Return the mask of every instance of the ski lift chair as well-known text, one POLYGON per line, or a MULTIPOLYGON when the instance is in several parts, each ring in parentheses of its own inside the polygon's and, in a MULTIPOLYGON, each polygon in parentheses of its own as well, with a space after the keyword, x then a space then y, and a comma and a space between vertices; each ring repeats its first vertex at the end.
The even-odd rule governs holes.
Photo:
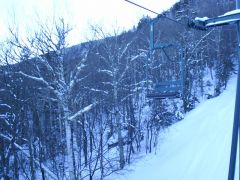
POLYGON ((161 99, 170 98, 180 98, 183 90, 182 82, 181 80, 177 80, 175 81, 166 81, 160 82, 157 84, 155 86, 154 90, 150 92, 147 94, 147 98, 161 99))
MULTIPOLYGON (((164 52, 168 59, 169 57, 164 49, 174 47, 181 50, 180 59, 180 67, 181 75, 180 79, 176 80, 173 80, 158 82, 155 86, 153 90, 148 90, 147 96, 145 97, 150 98, 156 99, 175 98, 181 98, 184 93, 185 72, 185 65, 183 57, 182 58, 183 53, 182 49, 180 46, 173 44, 163 44, 155 43, 154 38, 154 25, 158 18, 154 19, 150 22, 150 55, 153 50, 159 50, 159 49, 164 51, 164 52)), ((151 58, 153 56, 150 56, 150 60, 151 58)))

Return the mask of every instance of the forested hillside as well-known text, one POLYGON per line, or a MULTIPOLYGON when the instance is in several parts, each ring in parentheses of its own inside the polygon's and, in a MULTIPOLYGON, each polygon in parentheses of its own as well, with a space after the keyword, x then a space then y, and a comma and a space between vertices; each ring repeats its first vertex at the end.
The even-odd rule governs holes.
POLYGON ((220 15, 235 8, 234 0, 209 0, 205 1, 195 0, 182 0, 164 13, 165 16, 177 20, 179 24, 161 16, 155 26, 155 37, 157 42, 178 44, 178 48, 171 48, 164 51, 155 51, 149 54, 149 22, 152 20, 148 17, 143 17, 137 26, 127 32, 118 32, 117 27, 113 33, 104 32, 102 27, 92 25, 91 29, 93 36, 90 41, 71 47, 67 46, 67 35, 71 29, 63 19, 56 20, 54 29, 49 28, 47 24, 40 24, 38 30, 25 39, 21 39, 15 31, 11 30, 12 37, 7 41, 1 44, 0 63, 0 178, 7 179, 101 179, 131 163, 136 154, 142 152, 151 153, 156 145, 159 133, 167 127, 183 118, 184 114, 193 109, 199 102, 219 95, 226 86, 230 75, 234 70, 236 55, 236 32, 232 26, 220 27, 203 31, 192 29, 187 26, 188 21, 196 17, 206 16, 211 17, 220 15), (154 100, 146 98, 147 93, 152 90, 157 82, 178 79, 180 70, 179 51, 185 63, 185 92, 181 98, 161 100, 154 100))

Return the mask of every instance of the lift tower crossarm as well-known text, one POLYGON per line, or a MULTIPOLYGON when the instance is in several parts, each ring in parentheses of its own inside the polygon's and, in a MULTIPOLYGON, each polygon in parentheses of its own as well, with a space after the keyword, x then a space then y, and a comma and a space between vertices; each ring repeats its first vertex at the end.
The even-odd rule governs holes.
POLYGON ((197 17, 191 22, 189 24, 191 27, 203 30, 205 30, 210 27, 222 26, 225 25, 234 24, 240 21, 240 10, 234 10, 229 12, 228 12, 223 15, 217 17, 211 18, 204 17, 202 18, 197 17))

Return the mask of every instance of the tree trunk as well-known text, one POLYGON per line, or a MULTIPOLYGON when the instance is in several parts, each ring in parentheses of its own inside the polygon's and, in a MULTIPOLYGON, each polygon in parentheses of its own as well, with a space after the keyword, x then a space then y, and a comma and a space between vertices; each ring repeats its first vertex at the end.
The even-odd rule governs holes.
POLYGON ((28 108, 24 109, 26 110, 26 114, 28 126, 28 147, 30 156, 29 157, 30 166, 31 180, 34 180, 35 178, 35 170, 34 163, 33 144, 32 140, 33 136, 33 118, 32 120, 33 116, 32 113, 28 108))
POLYGON ((85 117, 83 113, 81 124, 82 130, 81 128, 83 137, 82 142, 83 140, 83 146, 84 160, 85 166, 87 166, 88 160, 88 143, 87 139, 88 140, 86 131, 85 126, 85 117))
MULTIPOLYGON (((72 150, 71 141, 71 135, 72 131, 71 126, 71 122, 69 122, 69 121, 65 119, 65 124, 66 138, 67 150, 66 154, 67 152, 67 165, 68 173, 67 175, 69 179, 74 179, 74 167, 72 150)), ((68 117, 69 116, 69 112, 68 108, 65 107, 64 112, 64 117, 68 117)))
POLYGON ((117 87, 115 84, 114 89, 114 93, 115 109, 115 114, 117 129, 118 140, 119 154, 119 159, 120 167, 122 170, 125 164, 124 153, 124 147, 121 129, 121 120, 118 108, 118 98, 117 87))

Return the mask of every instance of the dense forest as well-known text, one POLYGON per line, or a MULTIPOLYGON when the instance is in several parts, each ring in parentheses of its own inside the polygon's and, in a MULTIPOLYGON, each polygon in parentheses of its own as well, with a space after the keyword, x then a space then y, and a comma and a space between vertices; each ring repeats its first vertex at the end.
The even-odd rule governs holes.
POLYGON ((155 25, 155 41, 162 43, 169 43, 178 44, 177 48, 169 48, 164 51, 154 51, 149 54, 149 24, 152 19, 148 17, 143 17, 135 28, 125 32, 120 32, 116 30, 110 34, 98 26, 91 26, 93 38, 87 42, 70 47, 67 46, 66 38, 71 29, 63 19, 57 20, 53 29, 42 23, 36 31, 26 39, 21 39, 16 31, 11 29, 11 38, 1 44, 0 61, 0 178, 7 179, 102 179, 112 173, 122 169, 133 161, 136 154, 142 152, 151 153, 157 145, 159 133, 172 124, 182 119, 185 113, 193 109, 200 101, 217 96, 226 88, 228 79, 233 72, 236 62, 236 31, 232 26, 214 28, 204 31, 189 28, 187 24, 192 18, 205 16, 212 17, 220 15, 235 8, 235 2, 231 0, 209 0, 205 1, 195 0, 181 0, 170 9, 162 14, 155 25), (179 51, 181 53, 181 57, 185 62, 185 91, 181 98, 173 99, 156 100, 147 98, 147 93, 152 90, 157 82, 179 79, 180 65, 179 51), (171 21, 163 16, 173 19, 181 23, 171 21))

